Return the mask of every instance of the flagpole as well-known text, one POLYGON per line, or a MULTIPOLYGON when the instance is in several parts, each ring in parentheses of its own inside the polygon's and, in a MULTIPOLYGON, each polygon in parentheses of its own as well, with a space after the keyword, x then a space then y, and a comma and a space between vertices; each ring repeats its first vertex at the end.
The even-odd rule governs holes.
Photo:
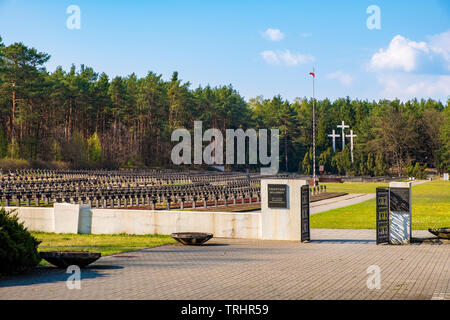
POLYGON ((316 167, 315 140, 315 70, 313 67, 313 178, 315 182, 316 176, 316 167))

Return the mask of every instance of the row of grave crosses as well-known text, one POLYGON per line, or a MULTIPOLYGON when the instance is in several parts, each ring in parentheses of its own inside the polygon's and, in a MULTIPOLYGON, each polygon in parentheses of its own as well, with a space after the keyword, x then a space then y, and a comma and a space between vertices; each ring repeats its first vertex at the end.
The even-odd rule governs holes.
MULTIPOLYGON (((345 135, 345 129, 350 127, 347 124, 346 126, 344 121, 342 121, 341 125, 338 125, 337 128, 341 128, 342 130, 342 149, 343 151, 345 147, 345 137, 350 138, 351 152, 351 162, 353 163, 354 160, 353 155, 353 150, 354 148, 353 139, 358 136, 354 134, 352 129, 351 131, 350 129, 350 133, 349 135, 345 135)), ((332 129, 332 134, 328 136, 332 138, 333 153, 334 152, 336 151, 336 138, 337 138, 341 137, 341 135, 336 134, 334 129, 333 131, 332 129)))

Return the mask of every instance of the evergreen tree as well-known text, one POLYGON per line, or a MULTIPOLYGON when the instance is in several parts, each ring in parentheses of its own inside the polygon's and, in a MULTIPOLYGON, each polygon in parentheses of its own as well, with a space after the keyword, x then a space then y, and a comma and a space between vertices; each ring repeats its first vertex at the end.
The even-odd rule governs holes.
MULTIPOLYGON (((292 172, 312 173, 312 99, 298 98, 291 102, 278 95, 271 98, 258 97, 246 100, 230 85, 214 87, 208 86, 191 89, 189 82, 182 81, 177 71, 167 80, 152 72, 141 78, 135 74, 111 79, 87 66, 73 67, 66 71, 59 67, 51 74, 43 67, 51 56, 20 43, 5 46, 0 37, 0 157, 23 158, 27 160, 66 161, 77 167, 102 164, 111 167, 125 165, 170 166, 171 133, 174 129, 184 127, 192 132, 194 120, 203 121, 203 128, 218 128, 224 133, 226 129, 280 129, 280 168, 292 172)), ((318 165, 324 165, 327 173, 367 175, 403 174, 409 163, 414 163, 450 172, 450 98, 446 105, 431 99, 413 99, 404 103, 398 100, 360 101, 347 97, 331 101, 327 99, 316 101, 316 156, 318 165), (354 142, 354 164, 350 160, 349 149, 332 154, 328 135, 342 121, 351 126, 357 137, 354 142)))
POLYGON ((387 174, 388 168, 383 155, 382 153, 377 153, 375 160, 375 164, 374 173, 375 176, 383 176, 387 174))

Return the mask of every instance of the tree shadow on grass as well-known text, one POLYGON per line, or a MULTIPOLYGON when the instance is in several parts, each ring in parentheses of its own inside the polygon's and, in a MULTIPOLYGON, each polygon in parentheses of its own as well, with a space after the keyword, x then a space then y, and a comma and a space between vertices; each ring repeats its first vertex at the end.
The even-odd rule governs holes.
MULTIPOLYGON (((0 288, 20 286, 29 286, 42 284, 66 282, 73 273, 66 273, 66 269, 57 268, 53 266, 39 266, 26 273, 16 275, 0 276, 0 288)), ((107 270, 112 270, 123 269, 123 266, 105 265, 92 265, 81 269, 81 280, 99 278, 108 276, 107 270)))

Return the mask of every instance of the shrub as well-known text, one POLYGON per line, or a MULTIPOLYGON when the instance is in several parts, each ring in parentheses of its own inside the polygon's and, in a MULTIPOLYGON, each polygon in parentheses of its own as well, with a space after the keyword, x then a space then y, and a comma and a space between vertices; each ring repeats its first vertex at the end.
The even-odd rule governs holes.
POLYGON ((406 170, 406 172, 408 177, 413 177, 414 175, 414 167, 412 164, 408 166, 406 170))
POLYGON ((0 168, 7 170, 10 169, 10 170, 21 169, 25 169, 30 168, 30 163, 26 160, 22 159, 4 158, 2 159, 0 159, 0 168))
POLYGON ((41 243, 33 237, 27 230, 22 223, 18 222, 17 214, 9 213, 2 207, 0 210, 0 274, 14 274, 23 272, 37 265, 41 259, 37 250, 37 246, 41 243))
POLYGON ((413 174, 416 179, 426 179, 427 177, 426 170, 425 172, 426 167, 425 163, 422 167, 419 163, 416 163, 413 170, 413 174))
POLYGON ((47 161, 35 160, 31 160, 30 163, 31 167, 35 169, 48 169, 52 170, 59 169, 68 169, 70 168, 70 164, 66 162, 60 161, 47 161))

